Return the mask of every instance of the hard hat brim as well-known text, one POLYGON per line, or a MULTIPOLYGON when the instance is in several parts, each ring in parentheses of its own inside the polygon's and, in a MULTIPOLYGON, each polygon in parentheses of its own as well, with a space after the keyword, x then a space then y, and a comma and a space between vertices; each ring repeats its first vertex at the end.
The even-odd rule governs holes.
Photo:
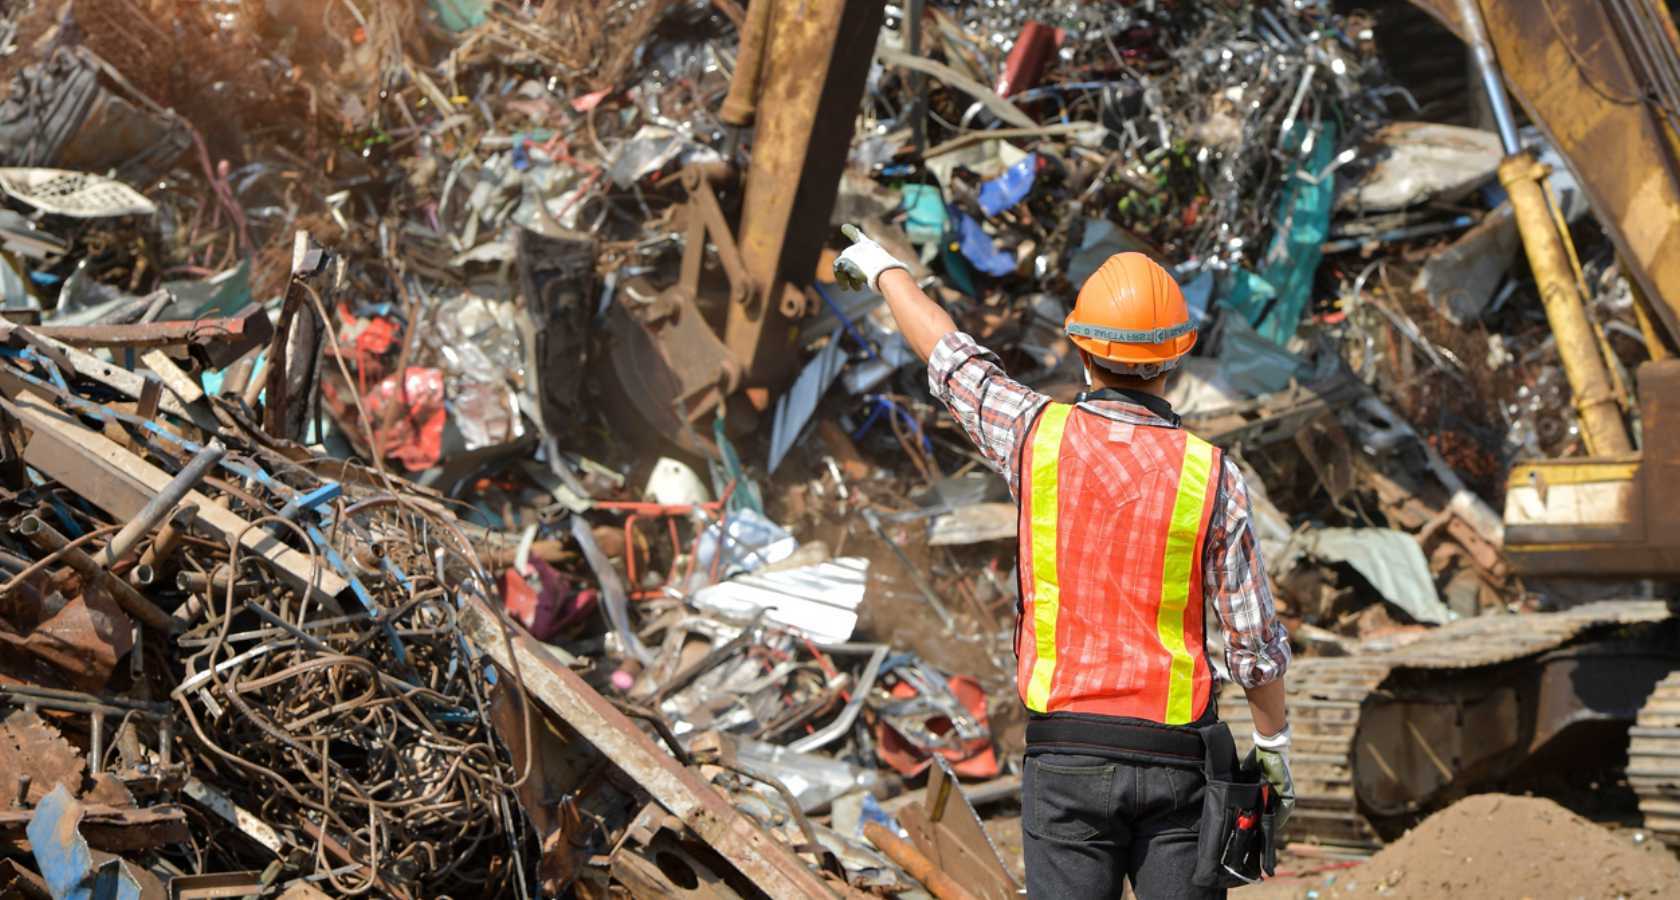
POLYGON ((1196 343, 1199 332, 1192 330, 1186 334, 1153 344, 1140 344, 1101 339, 1072 334, 1066 335, 1076 346, 1097 358, 1120 364, 1133 365, 1157 364, 1177 359, 1189 353, 1196 343))

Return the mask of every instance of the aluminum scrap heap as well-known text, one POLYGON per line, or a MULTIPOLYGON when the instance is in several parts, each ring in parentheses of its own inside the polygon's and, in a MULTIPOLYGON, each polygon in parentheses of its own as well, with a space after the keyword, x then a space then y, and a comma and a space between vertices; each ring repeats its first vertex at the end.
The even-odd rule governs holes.
MULTIPOLYGON (((142 0, 10 1, 0 12, 0 457, 0 889, 35 890, 37 873, 179 892, 242 877, 250 893, 496 896, 658 894, 694 875, 739 889, 897 892, 917 887, 900 842, 866 840, 866 830, 901 826, 926 853, 931 812, 916 800, 956 777, 1003 844, 971 843, 967 891, 1000 897, 1020 878, 1004 822, 1017 817, 1024 717, 1013 693, 1016 511, 1007 488, 939 406, 877 296, 841 291, 819 263, 793 334, 801 376, 739 390, 672 443, 639 428, 612 385, 610 309, 652 302, 637 285, 675 283, 689 231, 684 168, 750 160, 752 136, 719 120, 747 10, 732 0, 147 3, 142 0), (120 855, 117 870, 64 870, 80 845, 120 855)), ((1456 618, 1551 607, 1564 595, 1510 574, 1497 535, 1506 468, 1518 456, 1582 451, 1565 379, 1493 173, 1502 153, 1465 98, 1467 75, 1384 63, 1408 40, 1453 40, 1405 4, 1344 16, 1324 2, 1044 2, 891 5, 869 71, 831 225, 854 222, 916 264, 916 277, 1026 384, 1065 400, 1083 387, 1060 327, 1077 286, 1108 254, 1139 249, 1165 262, 1184 286, 1202 334, 1170 397, 1187 423, 1245 465, 1272 585, 1301 656, 1393 646, 1456 618)), ((1575 227, 1584 282, 1618 367, 1648 355, 1614 251, 1563 170, 1551 181, 1575 227)))

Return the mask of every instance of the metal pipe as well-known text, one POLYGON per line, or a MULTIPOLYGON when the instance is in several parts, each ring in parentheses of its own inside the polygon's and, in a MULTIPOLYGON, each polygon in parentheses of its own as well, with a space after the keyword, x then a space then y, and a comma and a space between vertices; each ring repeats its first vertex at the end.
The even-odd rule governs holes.
POLYGON ((105 736, 104 731, 105 715, 103 711, 96 709, 90 713, 90 743, 89 760, 92 773, 97 774, 103 771, 103 763, 105 744, 105 736))
POLYGON ((198 452, 176 476, 145 504, 136 516, 132 519, 110 540, 96 559, 102 567, 109 568, 124 560, 145 535, 149 533, 205 478, 209 471, 226 454, 226 448, 217 440, 213 440, 198 452))
POLYGON ((869 822, 864 827, 864 837, 872 843, 925 887, 939 900, 976 900, 973 896, 911 843, 900 838, 877 822, 869 822))
POLYGON ((876 646, 863 672, 852 689, 850 700, 839 715, 826 726, 790 744, 789 749, 800 752, 809 752, 820 748, 843 736, 850 728, 857 717, 878 675, 889 648, 885 644, 876 646))
POLYGON ((1510 156, 1522 150, 1518 136, 1513 113, 1497 61, 1494 56, 1490 39, 1477 0, 1457 0, 1457 6, 1465 27, 1465 32, 1487 96, 1489 100, 1505 153, 1510 156))
POLYGON ((78 573, 89 586, 101 586, 127 612, 144 623, 167 633, 179 631, 179 623, 141 594, 130 584, 118 578, 78 547, 72 547, 69 540, 34 514, 24 515, 18 526, 18 533, 27 538, 38 548, 48 553, 57 553, 62 561, 78 573))
POLYGON ((74 711, 87 711, 101 707, 108 713, 121 716, 130 710, 156 717, 168 717, 174 708, 168 703, 141 701, 123 697, 103 697, 82 692, 48 688, 31 685, 16 684, 0 687, 0 699, 7 699, 14 702, 27 701, 53 709, 62 709, 74 711))
POLYGON ((754 121, 758 99, 760 78, 766 53, 770 16, 775 0, 750 0, 744 26, 740 32, 735 71, 731 79, 728 93, 718 114, 723 123, 738 127, 750 126, 754 121))
POLYGON ((151 566, 140 562, 128 572, 128 580, 136 589, 150 587, 154 582, 156 577, 155 569, 151 566))
POLYGON ((139 566, 149 567, 155 571, 171 560, 184 531, 196 516, 197 509, 196 505, 188 505, 179 508, 159 527, 150 544, 140 557, 139 566))
MULTIPOLYGON (((913 71, 909 77, 909 85, 912 98, 907 114, 910 121, 914 151, 919 155, 926 149, 927 76, 913 71)), ((922 55, 922 21, 924 14, 925 0, 908 0, 904 5, 903 40, 906 51, 914 55, 922 55)))

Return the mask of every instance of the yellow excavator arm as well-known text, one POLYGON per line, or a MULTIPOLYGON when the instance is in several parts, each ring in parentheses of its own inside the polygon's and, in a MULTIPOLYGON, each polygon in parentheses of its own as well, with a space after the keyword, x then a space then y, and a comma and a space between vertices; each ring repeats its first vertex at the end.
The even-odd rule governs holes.
POLYGON ((1680 408, 1680 361, 1670 353, 1680 335, 1680 170, 1676 154, 1680 104, 1680 40, 1667 10, 1655 0, 1412 0, 1465 40, 1476 58, 1508 156, 1500 170, 1574 397, 1590 458, 1525 462, 1513 467, 1507 489, 1505 551, 1515 570, 1529 574, 1680 577, 1680 408), (1637 374, 1643 443, 1636 451, 1604 354, 1608 345, 1585 309, 1585 292, 1565 229, 1545 188, 1546 169, 1518 145, 1515 124, 1502 82, 1573 169, 1594 212, 1618 250, 1653 358, 1637 374))

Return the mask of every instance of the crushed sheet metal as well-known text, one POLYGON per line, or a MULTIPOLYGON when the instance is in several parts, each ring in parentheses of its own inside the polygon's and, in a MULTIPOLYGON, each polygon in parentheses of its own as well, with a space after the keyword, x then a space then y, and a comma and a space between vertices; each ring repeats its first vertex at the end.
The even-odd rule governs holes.
POLYGON ((1008 900, 1019 895, 1022 886, 1014 877, 946 760, 936 755, 921 802, 906 808, 898 815, 916 847, 961 885, 977 897, 987 900, 1008 900))
MULTIPOLYGON (((118 663, 133 647, 133 621, 103 589, 84 588, 81 594, 72 598, 61 608, 21 636, 0 629, 0 658, 15 675, 36 660, 53 666, 76 688, 95 692, 104 687, 118 663)), ((1 763, 0 774, 9 770, 1 763)), ((0 759, 5 750, 0 746, 0 759)))
POLYGON ((1454 618, 1453 614, 1439 598, 1428 562, 1416 537, 1408 532, 1385 528, 1325 528, 1310 530, 1300 538, 1309 553, 1321 559, 1348 563, 1374 587, 1384 600, 1403 611, 1416 622, 1434 625, 1444 624, 1454 618))
POLYGON ((79 829, 82 818, 82 806, 63 785, 59 785, 39 804, 26 830, 36 863, 56 900, 141 900, 141 886, 123 861, 115 858, 95 867, 91 849, 79 829))
POLYGON ((868 560, 860 557, 846 557, 814 565, 745 575, 699 590, 691 598, 696 607, 738 619, 749 618, 765 609, 767 622, 795 630, 820 643, 834 643, 848 640, 854 631, 867 586, 868 560))
POLYGON ((932 546, 947 546, 972 544, 998 540, 1011 540, 1017 537, 1019 510, 1013 503, 990 502, 971 504, 935 517, 931 523, 928 544, 932 546))
POLYGON ((836 328, 825 345, 807 365, 789 390, 777 400, 773 422, 767 470, 774 473, 809 421, 822 397, 839 377, 847 360, 841 345, 842 329, 836 328))

